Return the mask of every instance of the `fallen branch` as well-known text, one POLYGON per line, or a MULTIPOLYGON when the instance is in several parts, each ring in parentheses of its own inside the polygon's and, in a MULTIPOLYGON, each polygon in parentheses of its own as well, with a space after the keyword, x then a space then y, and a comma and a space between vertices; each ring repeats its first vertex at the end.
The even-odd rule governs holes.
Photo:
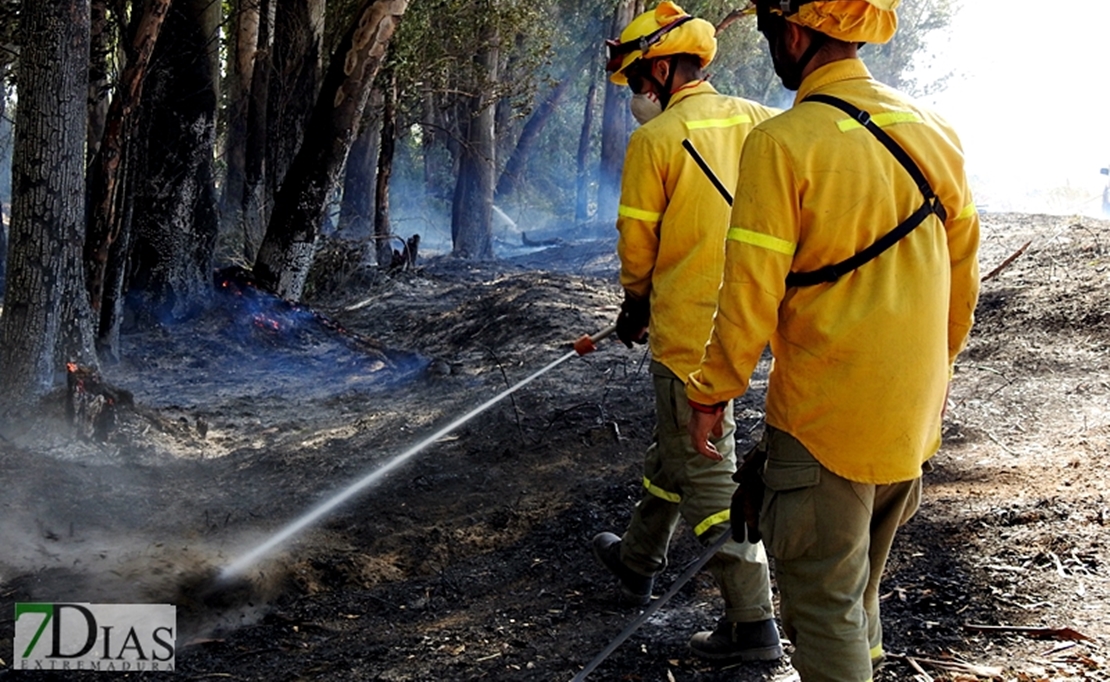
POLYGON ((1008 257, 999 265, 992 270, 986 275, 981 278, 981 282, 985 282, 991 279, 997 275, 1025 252, 1025 251, 1031 244, 1033 240, 1029 240, 1016 251, 1008 257))
POLYGON ((890 658, 902 660, 915 669, 925 674, 919 665, 924 665, 948 672, 963 673, 982 677, 993 678, 1002 676, 1003 668, 994 666, 984 666, 953 660, 936 660, 913 655, 888 654, 890 658))
POLYGON ((907 657, 906 661, 919 675, 918 677, 927 682, 934 682, 934 678, 926 672, 916 660, 911 657, 907 657))
POLYGON ((1003 626, 972 624, 964 624, 964 629, 975 632, 1003 634, 1019 634, 1035 638, 1048 638, 1078 641, 1091 641, 1091 637, 1085 635, 1071 628, 1032 627, 1022 626, 1003 626))

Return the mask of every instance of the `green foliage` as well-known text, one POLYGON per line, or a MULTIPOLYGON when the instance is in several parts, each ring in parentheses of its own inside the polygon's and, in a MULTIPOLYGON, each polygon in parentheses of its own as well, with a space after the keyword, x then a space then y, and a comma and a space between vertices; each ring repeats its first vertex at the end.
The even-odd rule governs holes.
POLYGON ((948 27, 958 7, 957 0, 903 0, 898 9, 899 29, 891 41, 883 45, 867 46, 861 50, 861 56, 877 80, 916 96, 924 96, 943 89, 951 74, 946 74, 924 83, 913 75, 915 61, 927 58, 926 49, 932 35, 948 27))

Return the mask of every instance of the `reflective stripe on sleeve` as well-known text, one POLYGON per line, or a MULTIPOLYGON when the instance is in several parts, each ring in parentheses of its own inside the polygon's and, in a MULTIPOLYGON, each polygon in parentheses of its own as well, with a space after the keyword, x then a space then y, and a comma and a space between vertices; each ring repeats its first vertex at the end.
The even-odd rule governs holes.
POLYGON ((685 124, 688 131, 703 129, 735 127, 734 126, 753 123, 751 117, 746 114, 742 114, 733 117, 718 119, 708 119, 687 121, 685 124))
MULTIPOLYGON (((916 114, 912 112, 885 112, 872 115, 871 120, 881 127, 902 123, 923 123, 922 119, 916 114)), ((857 129, 863 129, 863 126, 857 120, 848 118, 838 122, 838 127, 842 132, 846 132, 857 129)))
POLYGON ((662 214, 658 212, 654 212, 623 205, 618 206, 618 215, 637 220, 648 222, 659 222, 662 214))
POLYGON ((645 476, 643 479, 643 485, 646 490, 653 495, 667 501, 674 503, 678 503, 682 500, 679 494, 669 492, 655 485, 645 476))
POLYGON ((704 533, 715 525, 726 522, 730 520, 730 509, 725 510, 710 516, 705 519, 694 528, 695 535, 699 537, 704 533))
POLYGON ((727 239, 756 246, 787 255, 793 256, 796 250, 796 245, 792 242, 768 235, 732 226, 727 233, 727 239))
POLYGON ((964 207, 961 211, 956 217, 956 220, 959 220, 969 218, 975 214, 977 210, 975 205, 972 203, 964 207))

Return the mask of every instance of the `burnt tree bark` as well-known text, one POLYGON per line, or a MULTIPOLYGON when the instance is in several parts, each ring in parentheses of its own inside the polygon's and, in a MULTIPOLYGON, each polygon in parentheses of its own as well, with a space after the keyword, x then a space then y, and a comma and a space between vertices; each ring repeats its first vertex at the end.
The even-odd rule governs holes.
MULTIPOLYGON (((0 298, 4 294, 6 287, 6 271, 8 248, 8 232, 7 221, 2 203, 0 203, 0 298)), ((0 125, 3 125, 3 121, 6 111, 6 78, 9 67, 8 63, 0 63, 0 125)))
POLYGON ((281 296, 295 301, 301 297, 314 254, 315 242, 324 218, 328 200, 355 135, 373 82, 395 29, 408 4, 408 0, 366 0, 332 58, 302 144, 275 199, 275 209, 253 269, 259 282, 281 296))
POLYGON ((9 413, 34 403, 64 376, 66 361, 95 366, 90 316, 83 278, 80 247, 83 231, 85 140, 86 135, 89 40, 89 0, 38 0, 23 3, 20 20, 23 44, 19 62, 19 106, 17 110, 13 156, 13 197, 11 238, 5 304, 0 323, 0 395, 5 396, 2 411, 9 413))
MULTIPOLYGON (((616 220, 624 155, 630 133, 628 118, 628 96, 625 87, 615 85, 606 79, 603 111, 598 199, 598 218, 607 221, 616 220)), ((643 8, 643 0, 621 0, 614 11, 611 34, 617 36, 643 8)))
POLYGON ((134 179, 130 293, 139 313, 149 313, 160 319, 184 319, 206 304, 212 289, 212 257, 218 225, 213 166, 216 102, 214 64, 209 51, 219 24, 212 21, 210 0, 177 0, 170 9, 155 48, 144 91, 137 140, 141 146, 132 157, 136 165, 134 179))
POLYGON ((319 87, 326 0, 282 0, 275 15, 274 36, 271 57, 272 70, 268 89, 266 187, 266 196, 269 203, 275 196, 301 144, 319 87))
POLYGON ((382 111, 382 119, 375 191, 374 236, 376 261, 379 266, 389 266, 392 260, 389 182, 391 178, 395 151, 397 90, 395 74, 390 69, 382 111))
MULTIPOLYGON (((381 134, 381 125, 375 116, 365 116, 358 135, 349 152, 346 164, 337 232, 348 238, 367 238, 371 236, 374 217, 375 169, 378 157, 381 134)), ((368 108, 373 111, 380 110, 383 105, 381 89, 375 87, 372 91, 368 108)))
POLYGON ((128 233, 126 215, 122 208, 126 194, 123 190, 123 166, 127 145, 133 134, 146 72, 168 10, 172 0, 148 0, 133 30, 129 61, 122 73, 118 90, 112 100, 105 119, 103 136, 91 163, 86 181, 87 232, 84 245, 84 261, 90 305, 96 317, 94 324, 99 350, 117 358, 117 341, 120 310, 117 304, 121 297, 122 277, 127 250, 116 247, 122 236, 128 233), (104 306, 104 298, 110 298, 112 305, 104 306), (107 275, 110 269, 113 274, 109 285, 107 275))
POLYGON ((111 49, 111 32, 107 14, 108 10, 107 0, 93 0, 90 4, 90 49, 88 95, 87 156, 91 162, 101 142, 105 129, 109 106, 108 66, 111 49))
POLYGON ((241 230, 246 167, 248 122, 255 63, 259 46, 260 11, 258 0, 233 0, 231 11, 231 41, 228 49, 226 127, 225 159, 226 169, 221 197, 221 229, 224 234, 234 234, 241 230))
POLYGON ((278 0, 260 0, 261 11, 258 32, 258 41, 248 105, 244 184, 242 197, 243 253, 246 262, 253 262, 265 234, 266 226, 269 221, 272 197, 267 197, 266 189, 267 123, 269 91, 272 71, 272 54, 275 18, 278 0))
MULTIPOLYGON (((583 120, 576 159, 577 164, 576 183, 576 224, 581 225, 589 221, 591 217, 589 209, 589 195, 590 175, 589 156, 594 114, 597 98, 599 79, 591 78, 586 100, 583 116, 583 120)), ((587 72, 593 77, 595 69, 590 67, 587 72)))
POLYGON ((536 141, 553 114, 562 98, 583 68, 584 64, 597 50, 596 46, 591 44, 577 55, 572 66, 559 80, 531 115, 525 124, 515 146, 498 179, 495 195, 498 199, 505 197, 512 193, 521 176, 530 157, 536 141))
MULTIPOLYGON (((492 209, 495 186, 495 101, 483 95, 481 86, 478 91, 466 98, 465 140, 459 151, 457 178, 452 214, 453 255, 463 258, 486 259, 493 257, 492 232, 492 209)), ((477 72, 489 83, 497 83, 498 48, 496 31, 492 27, 487 29, 484 44, 475 58, 477 72)))

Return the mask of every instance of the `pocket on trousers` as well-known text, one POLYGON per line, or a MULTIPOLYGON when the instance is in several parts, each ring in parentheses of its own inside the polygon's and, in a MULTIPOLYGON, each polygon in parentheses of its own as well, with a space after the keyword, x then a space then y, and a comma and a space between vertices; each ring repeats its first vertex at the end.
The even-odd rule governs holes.
POLYGON ((811 549, 817 540, 817 520, 814 488, 820 483, 821 468, 818 463, 788 463, 770 460, 763 474, 763 479, 767 489, 767 494, 761 515, 760 529, 766 540, 768 550, 776 559, 783 560, 797 559, 811 549))

